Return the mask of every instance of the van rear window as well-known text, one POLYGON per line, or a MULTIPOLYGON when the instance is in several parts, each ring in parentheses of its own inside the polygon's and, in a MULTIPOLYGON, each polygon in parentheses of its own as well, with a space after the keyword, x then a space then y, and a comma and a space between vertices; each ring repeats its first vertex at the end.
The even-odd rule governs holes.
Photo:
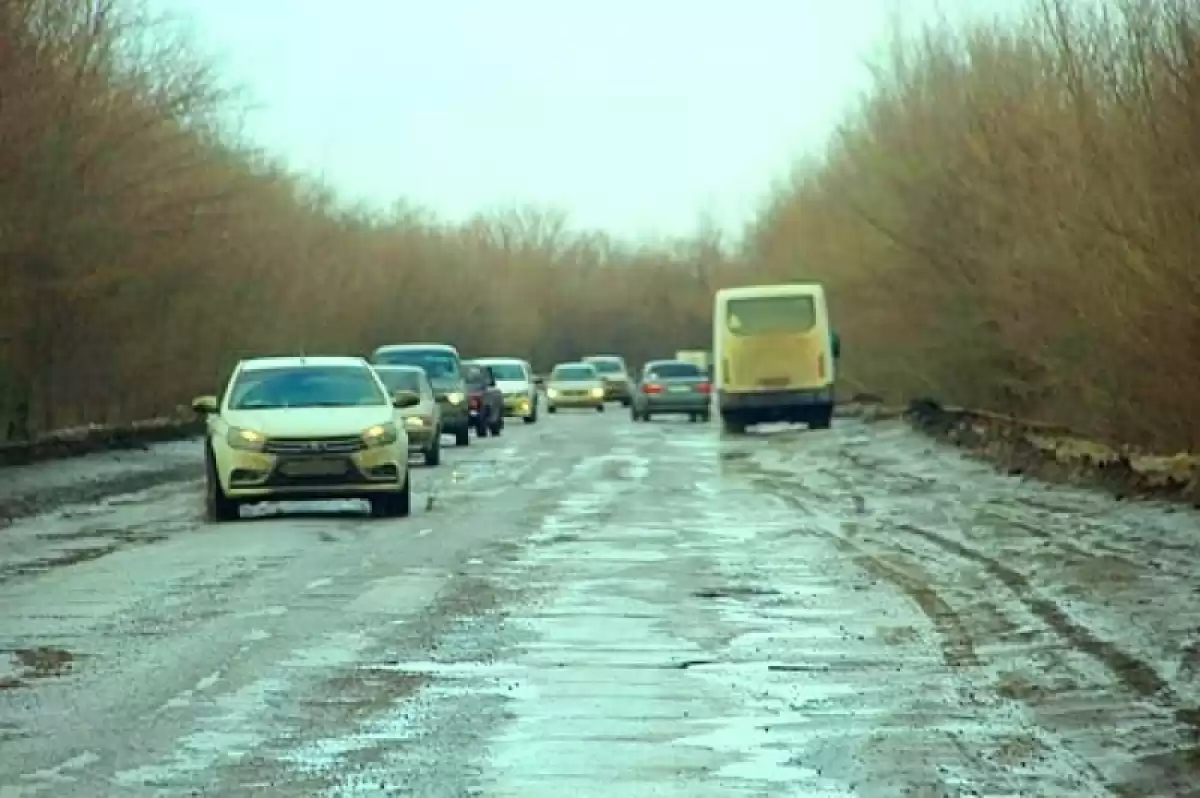
POLYGON ((816 324, 817 309, 813 296, 794 296, 762 297, 731 299, 726 306, 726 325, 730 332, 742 336, 788 333, 802 333, 811 330, 816 324))

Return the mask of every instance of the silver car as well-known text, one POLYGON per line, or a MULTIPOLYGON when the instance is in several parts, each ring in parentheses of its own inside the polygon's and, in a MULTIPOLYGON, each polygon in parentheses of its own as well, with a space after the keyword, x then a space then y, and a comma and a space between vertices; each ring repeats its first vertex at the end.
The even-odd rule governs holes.
POLYGON ((546 383, 547 407, 548 412, 554 414, 561 407, 591 408, 603 413, 605 409, 605 387, 595 367, 589 363, 573 362, 556 364, 546 383))
POLYGON ((695 364, 679 360, 653 360, 645 365, 634 391, 630 415, 634 421, 650 421, 654 414, 678 414, 687 415, 690 421, 709 421, 711 414, 711 387, 707 375, 695 364))

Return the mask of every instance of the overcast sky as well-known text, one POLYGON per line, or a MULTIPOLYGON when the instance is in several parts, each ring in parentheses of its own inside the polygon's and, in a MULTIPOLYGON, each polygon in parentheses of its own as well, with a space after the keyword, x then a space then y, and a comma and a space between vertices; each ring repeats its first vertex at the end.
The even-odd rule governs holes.
MULTIPOLYGON (((894 0, 430 0, 154 0, 193 19, 201 46, 220 58, 229 76, 246 86, 260 109, 250 118, 253 137, 303 171, 322 172, 347 197, 386 205, 401 196, 451 218, 501 204, 526 202, 565 207, 576 225, 600 227, 621 235, 687 232, 705 211, 724 224, 737 227, 797 155, 818 149, 867 84, 864 60, 886 32, 894 0)), ((901 0, 907 22, 932 15, 936 0, 901 0)), ((1020 0, 960 0, 949 8, 987 11, 1016 4, 1020 0)))

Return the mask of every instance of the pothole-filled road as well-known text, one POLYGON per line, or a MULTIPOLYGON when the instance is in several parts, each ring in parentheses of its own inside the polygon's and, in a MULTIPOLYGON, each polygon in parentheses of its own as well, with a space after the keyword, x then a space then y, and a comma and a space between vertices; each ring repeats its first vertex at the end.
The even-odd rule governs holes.
POLYGON ((12 661, 0 664, 0 796, 202 795, 611 796, 1183 796, 1200 794, 1200 519, 1189 511, 1129 503, 1000 476, 897 425, 842 422, 829 432, 776 431, 727 439, 715 426, 668 421, 635 425, 614 407, 605 415, 564 413, 446 454, 444 466, 417 470, 416 514, 405 521, 377 521, 333 508, 216 526, 199 521, 199 484, 182 476, 144 491, 14 522, 0 531, 0 645, 12 661))

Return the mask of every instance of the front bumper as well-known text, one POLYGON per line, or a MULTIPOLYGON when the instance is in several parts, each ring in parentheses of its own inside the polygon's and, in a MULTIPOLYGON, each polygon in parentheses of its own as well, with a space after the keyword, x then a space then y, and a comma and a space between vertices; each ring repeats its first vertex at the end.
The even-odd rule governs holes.
POLYGON ((559 393, 552 395, 548 395, 547 400, 550 406, 568 408, 574 407, 593 408, 604 405, 605 399, 603 395, 598 396, 589 394, 578 395, 574 395, 559 393))
POLYGON ((533 415, 535 404, 532 396, 522 394, 517 396, 506 396, 504 400, 504 412, 506 416, 515 417, 528 417, 533 415))
POLYGON ((222 488, 229 498, 249 500, 349 498, 398 490, 408 477, 407 454, 395 445, 352 453, 321 456, 296 456, 254 452, 232 451, 227 453, 227 461, 221 475, 222 488))
POLYGON ((469 407, 466 398, 458 404, 452 404, 443 398, 439 398, 438 402, 440 410, 443 430, 451 433, 465 429, 469 427, 469 407))
POLYGON ((631 398, 632 394, 631 386, 627 381, 621 380, 613 380, 604 382, 604 397, 606 401, 619 400, 625 400, 631 398))
POLYGON ((425 419, 420 426, 413 426, 410 422, 406 422, 405 427, 409 440, 408 449, 410 453, 416 453, 423 452, 429 449, 433 441, 437 428, 433 420, 425 419))

